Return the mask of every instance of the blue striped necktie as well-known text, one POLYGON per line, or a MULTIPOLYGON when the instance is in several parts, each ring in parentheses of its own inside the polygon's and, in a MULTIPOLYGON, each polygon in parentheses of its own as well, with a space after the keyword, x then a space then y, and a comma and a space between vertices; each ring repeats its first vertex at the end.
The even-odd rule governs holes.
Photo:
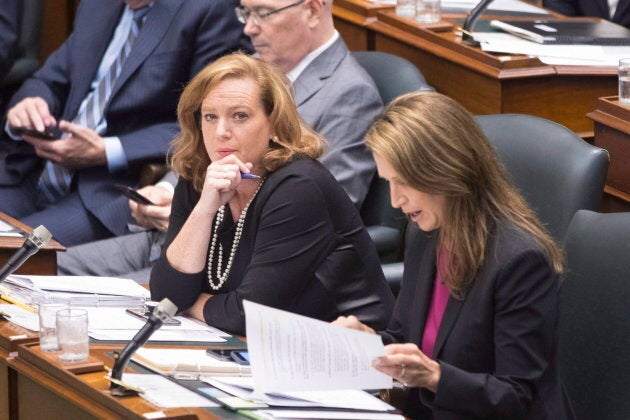
MULTIPOLYGON (((96 87, 91 91, 79 110, 77 115, 72 122, 92 129, 96 129, 103 116, 103 112, 111 94, 114 85, 122 70, 123 66, 131 51, 134 42, 138 35, 146 13, 150 10, 149 5, 134 11, 134 16, 128 36, 120 52, 106 73, 98 82, 96 87)), ((39 180, 39 188, 49 202, 54 202, 68 194, 71 184, 74 171, 47 160, 39 180)))

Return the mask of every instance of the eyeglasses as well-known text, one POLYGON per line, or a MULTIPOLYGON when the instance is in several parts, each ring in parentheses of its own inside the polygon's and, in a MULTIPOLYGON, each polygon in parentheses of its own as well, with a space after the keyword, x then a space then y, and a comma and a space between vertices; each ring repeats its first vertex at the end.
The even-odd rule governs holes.
POLYGON ((238 21, 245 25, 251 16, 252 24, 259 25, 263 21, 275 14, 285 10, 302 4, 306 0, 300 0, 283 7, 265 12, 254 10, 250 10, 242 6, 235 7, 235 11, 238 21))

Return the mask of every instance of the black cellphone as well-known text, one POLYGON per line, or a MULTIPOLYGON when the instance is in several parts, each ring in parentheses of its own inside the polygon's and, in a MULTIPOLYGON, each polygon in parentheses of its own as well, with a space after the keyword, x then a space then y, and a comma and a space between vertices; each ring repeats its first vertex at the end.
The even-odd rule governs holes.
MULTIPOLYGON (((151 315, 152 311, 148 309, 126 309, 126 313, 142 320, 147 321, 151 315)), ((172 318, 164 322, 163 325, 173 326, 177 326, 182 325, 180 321, 174 318, 172 318)))
POLYGON ((249 355, 248 351, 240 351, 236 350, 238 351, 232 351, 230 355, 233 361, 241 365, 250 365, 249 355))
POLYGON ((63 136, 64 132, 60 130, 57 126, 47 126, 43 132, 37 130, 33 128, 17 127, 9 127, 10 131, 14 134, 20 136, 25 135, 41 139, 48 140, 55 140, 59 139, 63 136))
POLYGON ((214 349, 208 348, 206 351, 207 354, 212 357, 219 360, 224 361, 233 361, 232 357, 231 356, 232 350, 226 349, 214 349))
POLYGON ((113 187, 130 199, 140 204, 151 205, 155 205, 154 203, 144 196, 139 193, 139 192, 131 187, 124 185, 119 184, 115 184, 113 187))

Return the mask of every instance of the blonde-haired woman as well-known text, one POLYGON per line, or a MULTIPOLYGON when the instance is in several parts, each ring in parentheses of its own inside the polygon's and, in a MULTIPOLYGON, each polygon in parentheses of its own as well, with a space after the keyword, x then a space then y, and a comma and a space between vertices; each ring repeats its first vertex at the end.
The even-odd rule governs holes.
MULTIPOLYGON (((366 141, 374 155, 380 177, 389 181, 392 205, 402 209, 411 222, 406 235, 405 268, 402 286, 388 328, 380 333, 387 346, 387 355, 374 361, 377 369, 403 382, 408 388, 406 412, 413 417, 444 419, 489 418, 566 419, 572 413, 561 390, 555 363, 559 277, 563 264, 562 253, 514 187, 509 183, 492 147, 470 114, 452 99, 438 93, 411 93, 394 100, 369 130, 366 141)), ((341 317, 335 323, 351 328, 374 332, 354 317, 341 317)))
POLYGON ((180 179, 175 191, 164 253, 153 269, 151 276, 151 294, 155 301, 167 296, 182 310, 211 325, 238 334, 246 333, 241 300, 245 299, 324 320, 357 311, 364 322, 376 328, 384 328, 391 313, 393 298, 382 274, 377 254, 353 204, 334 178, 316 159, 322 152, 322 140, 300 120, 287 80, 278 69, 243 54, 233 54, 219 59, 200 72, 184 90, 177 110, 181 133, 175 141, 172 164, 180 179))

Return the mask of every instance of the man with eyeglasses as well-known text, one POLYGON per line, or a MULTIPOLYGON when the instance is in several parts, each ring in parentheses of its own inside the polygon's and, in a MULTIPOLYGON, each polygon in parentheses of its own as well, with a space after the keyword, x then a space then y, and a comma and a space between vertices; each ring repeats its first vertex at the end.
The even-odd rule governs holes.
POLYGON ((282 69, 293 83, 298 110, 303 119, 329 141, 328 150, 320 160, 333 174, 359 209, 362 204, 375 171, 375 164, 363 141, 363 137, 373 120, 382 111, 382 103, 378 91, 371 78, 350 54, 345 44, 334 27, 332 12, 332 0, 300 0, 292 2, 285 0, 241 0, 241 6, 236 8, 236 15, 245 26, 244 33, 249 36, 257 53, 262 60, 273 63, 282 69))
MULTIPOLYGON (((303 119, 328 140, 328 150, 320 160, 331 171, 356 205, 360 208, 375 172, 375 165, 371 155, 364 144, 363 137, 373 120, 382 111, 382 103, 377 89, 369 75, 353 58, 333 25, 331 0, 299 0, 293 3, 282 0, 241 0, 241 6, 236 8, 236 14, 261 59, 278 65, 293 83, 298 110, 303 119)), ((69 248, 67 253, 58 253, 58 273, 62 275, 82 275, 123 276, 144 283, 148 282, 152 263, 159 257, 168 220, 174 187, 162 182, 157 185, 145 187, 140 192, 158 205, 153 206, 139 205, 130 201, 133 216, 139 224, 152 230, 69 248)), ((176 184, 176 177, 171 172, 167 177, 170 184, 176 184)))

